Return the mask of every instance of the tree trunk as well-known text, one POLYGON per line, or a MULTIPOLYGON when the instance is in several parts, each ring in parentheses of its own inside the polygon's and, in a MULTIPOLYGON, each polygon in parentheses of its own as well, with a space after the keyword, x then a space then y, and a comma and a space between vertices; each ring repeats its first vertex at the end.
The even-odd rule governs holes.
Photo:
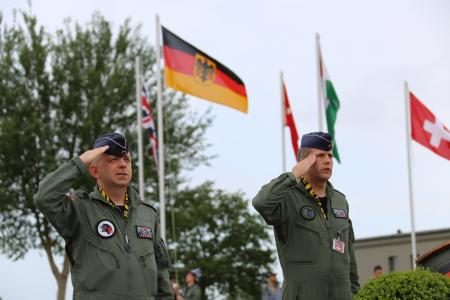
POLYGON ((63 266, 61 273, 58 269, 55 263, 50 243, 46 242, 48 243, 43 243, 45 252, 46 252, 49 262, 51 270, 56 280, 57 284, 57 300, 65 300, 65 297, 67 282, 68 275, 70 267, 69 266, 69 260, 66 254, 64 257, 63 266))
POLYGON ((56 279, 57 283, 57 300, 65 300, 66 291, 68 275, 69 271, 69 262, 67 256, 65 256, 64 259, 63 265, 63 269, 62 271, 56 279))

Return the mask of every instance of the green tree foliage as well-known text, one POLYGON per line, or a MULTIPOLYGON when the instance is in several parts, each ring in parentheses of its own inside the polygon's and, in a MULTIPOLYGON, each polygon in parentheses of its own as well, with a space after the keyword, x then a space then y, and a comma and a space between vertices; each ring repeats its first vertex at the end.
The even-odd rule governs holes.
POLYGON ((410 272, 393 272, 376 279, 373 279, 366 283, 354 299, 357 300, 438 300, 445 300, 450 299, 450 278, 439 273, 422 269, 418 269, 410 272))
MULTIPOLYGON (((19 12, 13 24, 4 24, 0 17, 0 252, 13 259, 20 259, 31 249, 44 249, 58 284, 57 299, 63 299, 70 265, 66 257, 60 268, 55 261, 55 256, 62 255, 64 243, 58 236, 44 216, 34 207, 33 196, 38 188, 39 181, 63 162, 91 148, 96 136, 109 131, 123 132, 131 143, 134 167, 137 171, 136 125, 134 59, 140 55, 151 100, 155 98, 155 52, 141 35, 139 27, 133 29, 128 20, 114 32, 112 24, 96 12, 89 23, 83 26, 67 21, 64 28, 53 34, 47 33, 30 12, 19 12)), ((212 120, 208 111, 201 115, 191 112, 185 98, 172 91, 164 91, 163 96, 165 127, 165 170, 176 218, 178 241, 169 235, 169 245, 175 241, 180 248, 178 257, 188 266, 200 266, 204 271, 204 287, 215 286, 226 295, 235 295, 240 288, 255 296, 260 274, 272 260, 269 250, 260 250, 260 244, 268 241, 260 220, 248 213, 247 203, 240 194, 229 194, 214 189, 210 182, 193 189, 185 187, 186 172, 201 164, 207 164, 210 158, 204 154, 207 145, 204 135, 212 120), (193 203, 199 204, 200 215, 193 203), (190 240, 197 241, 190 246, 190 240)), ((144 131, 145 159, 145 176, 146 198, 152 200, 158 199, 157 173, 150 152, 147 135, 144 131)), ((87 177, 74 188, 91 190, 94 182, 87 177)))
MULTIPOLYGON (((259 299, 262 279, 262 274, 267 273, 267 267, 273 263, 272 250, 268 248, 269 237, 261 218, 249 213, 247 202, 240 193, 228 194, 219 189, 214 189, 212 182, 206 182, 198 187, 178 192, 176 196, 176 204, 173 209, 175 214, 177 238, 177 250, 182 262, 185 266, 184 271, 196 268, 202 269, 201 286, 205 295, 205 289, 210 293, 217 291, 222 295, 228 295, 230 299, 259 299)), ((168 230, 169 239, 172 231, 170 226, 168 230)))

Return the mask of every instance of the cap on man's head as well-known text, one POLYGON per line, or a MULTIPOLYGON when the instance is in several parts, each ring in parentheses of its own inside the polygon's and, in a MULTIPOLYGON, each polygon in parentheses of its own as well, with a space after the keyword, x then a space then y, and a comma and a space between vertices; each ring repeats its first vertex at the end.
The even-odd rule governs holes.
POLYGON ((102 147, 108 145, 109 149, 105 151, 105 153, 116 156, 121 156, 129 152, 129 149, 128 144, 125 138, 122 134, 116 133, 107 133, 97 138, 94 145, 94 148, 97 148, 102 147))
POLYGON ((313 148, 328 151, 332 150, 332 139, 330 135, 330 134, 322 132, 311 132, 313 133, 309 133, 302 136, 301 144, 301 148, 313 148))

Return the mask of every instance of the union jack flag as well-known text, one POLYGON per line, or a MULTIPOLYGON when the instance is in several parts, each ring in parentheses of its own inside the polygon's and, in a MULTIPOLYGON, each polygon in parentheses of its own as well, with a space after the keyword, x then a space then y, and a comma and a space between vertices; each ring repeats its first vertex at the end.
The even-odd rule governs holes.
POLYGON ((143 93, 141 99, 142 114, 143 114, 142 122, 142 126, 149 131, 149 135, 150 145, 152 150, 152 154, 155 164, 158 170, 158 143, 155 124, 154 122, 152 110, 148 100, 146 89, 143 86, 143 93))

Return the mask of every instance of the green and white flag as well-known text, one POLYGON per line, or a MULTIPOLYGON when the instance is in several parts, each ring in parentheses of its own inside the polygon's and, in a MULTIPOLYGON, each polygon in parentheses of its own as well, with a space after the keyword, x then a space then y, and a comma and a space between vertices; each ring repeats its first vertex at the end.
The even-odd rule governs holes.
POLYGON ((335 126, 337 115, 340 105, 340 103, 333 84, 330 79, 326 68, 324 64, 320 48, 319 46, 319 72, 321 83, 321 96, 323 100, 327 122, 327 126, 328 132, 332 137, 333 143, 333 155, 340 164, 340 159, 337 145, 336 141, 335 126))

